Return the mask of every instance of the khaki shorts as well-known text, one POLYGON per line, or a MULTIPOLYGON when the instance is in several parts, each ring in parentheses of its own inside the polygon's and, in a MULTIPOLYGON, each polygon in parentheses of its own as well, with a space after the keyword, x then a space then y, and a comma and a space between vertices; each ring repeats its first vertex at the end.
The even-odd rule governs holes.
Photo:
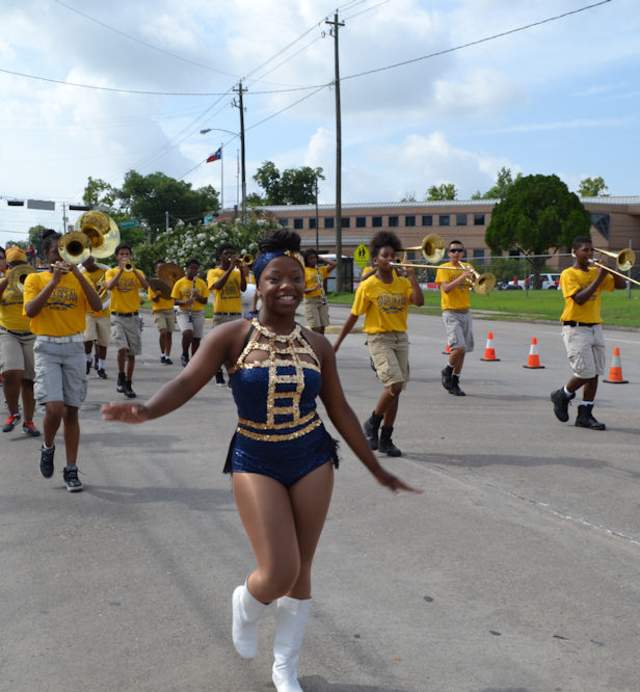
POLYGON ((111 338, 117 350, 128 349, 128 353, 133 356, 141 354, 141 330, 140 319, 138 315, 127 316, 115 315, 111 314, 111 338))
POLYGON ((445 326, 448 346, 452 349, 463 348, 468 354, 474 350, 474 339, 472 329, 473 326, 471 313, 467 312, 461 312, 449 310, 445 310, 442 314, 443 322, 445 326))
POLYGON ((26 334, 20 334, 0 328, 0 362, 2 366, 0 370, 3 373, 11 371, 23 371, 23 380, 33 381, 35 377, 33 348, 35 339, 35 335, 30 333, 26 334))
POLYGON ((404 390, 409 379, 409 344, 407 334, 403 332, 387 332, 367 335, 367 343, 372 362, 378 378, 385 388, 395 384, 401 384, 404 390))
POLYGON ((84 344, 80 341, 69 343, 51 343, 36 339, 34 347, 35 363, 35 397, 39 404, 62 401, 65 405, 79 408, 86 397, 87 387, 86 362, 84 348, 84 344))
POLYGON ((602 376, 605 372, 606 359, 604 339, 602 325, 598 324, 591 327, 578 326, 572 327, 567 325, 562 327, 562 336, 571 368, 576 377, 582 379, 590 379, 596 376, 602 376))
POLYGON ((159 331, 164 331, 173 332, 175 328, 175 314, 173 310, 161 310, 153 311, 153 318, 156 326, 159 331))
POLYGON ((325 300, 319 297, 304 298, 304 311, 306 323, 308 328, 312 329, 314 328, 325 327, 329 325, 329 313, 328 306, 325 300))
POLYGON ((222 313, 224 314, 214 312, 213 317, 213 327, 232 321, 242 318, 242 313, 222 313))
POLYGON ((86 320, 86 327, 84 335, 85 342, 90 341, 96 341, 97 345, 103 347, 108 347, 110 338, 110 317, 95 317, 91 315, 87 315, 86 320))
POLYGON ((193 331, 193 338, 198 339, 202 339, 204 328, 204 311, 196 311, 191 313, 179 311, 177 317, 178 326, 181 332, 189 331, 193 331))

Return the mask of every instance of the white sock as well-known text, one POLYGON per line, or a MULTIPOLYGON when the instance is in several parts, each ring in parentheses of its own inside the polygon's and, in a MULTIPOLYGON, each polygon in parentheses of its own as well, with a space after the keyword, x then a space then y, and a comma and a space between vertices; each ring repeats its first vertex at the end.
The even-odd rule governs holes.
POLYGON ((589 401, 583 400, 583 405, 592 406, 594 405, 594 403, 593 401, 589 401))
POLYGON ((105 369, 105 360, 101 359, 99 359, 98 362, 99 369, 105 369))
POLYGON ((86 355, 86 361, 88 362, 92 362, 92 357, 91 353, 87 354, 86 355))
POLYGON ((43 445, 42 445, 44 449, 51 449, 56 445, 47 446, 47 445, 43 440, 43 445))
POLYGON ((565 387, 563 387, 564 392, 567 397, 572 397, 573 393, 568 390, 565 385, 565 387))
POLYGON ((165 358, 169 358, 170 356, 170 352, 167 352, 164 354, 165 358))

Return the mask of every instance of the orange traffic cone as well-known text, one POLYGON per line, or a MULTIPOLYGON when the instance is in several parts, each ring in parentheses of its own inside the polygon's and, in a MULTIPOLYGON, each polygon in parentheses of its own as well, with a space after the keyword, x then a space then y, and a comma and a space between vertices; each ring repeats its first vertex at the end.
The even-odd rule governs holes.
POLYGON ((496 357, 495 348, 494 350, 493 342, 494 336, 492 331, 489 331, 487 335, 487 339, 483 357, 480 359, 483 361, 500 361, 500 359, 496 357))
POLYGON ((442 352, 443 355, 450 355, 452 351, 451 346, 447 343, 443 351, 442 352))
POLYGON ((609 377, 603 382, 618 384, 628 383, 628 380, 623 379, 622 370, 620 351, 620 347, 613 347, 612 360, 609 372, 609 377))
POLYGON ((528 358, 527 364, 523 365, 524 368, 531 369, 544 369, 545 367, 540 362, 540 357, 538 351, 538 341, 536 337, 532 337, 531 342, 528 358))

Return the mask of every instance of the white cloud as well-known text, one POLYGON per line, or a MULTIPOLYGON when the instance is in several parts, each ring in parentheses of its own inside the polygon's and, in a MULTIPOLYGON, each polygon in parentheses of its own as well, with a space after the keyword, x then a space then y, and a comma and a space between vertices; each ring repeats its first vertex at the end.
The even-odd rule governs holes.
POLYGON ((527 123, 481 131, 485 134, 497 134, 522 133, 561 130, 570 130, 590 128, 615 128, 629 125, 636 121, 636 117, 631 116, 623 117, 597 118, 594 119, 586 118, 579 118, 570 120, 541 123, 527 123))

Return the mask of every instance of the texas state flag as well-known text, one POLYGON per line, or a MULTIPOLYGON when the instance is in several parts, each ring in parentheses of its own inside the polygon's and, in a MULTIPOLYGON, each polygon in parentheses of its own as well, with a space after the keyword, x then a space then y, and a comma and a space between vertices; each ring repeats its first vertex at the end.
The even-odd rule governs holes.
POLYGON ((213 162, 222 158, 222 147, 219 147, 214 153, 209 156, 206 160, 207 163, 212 162, 213 162))

